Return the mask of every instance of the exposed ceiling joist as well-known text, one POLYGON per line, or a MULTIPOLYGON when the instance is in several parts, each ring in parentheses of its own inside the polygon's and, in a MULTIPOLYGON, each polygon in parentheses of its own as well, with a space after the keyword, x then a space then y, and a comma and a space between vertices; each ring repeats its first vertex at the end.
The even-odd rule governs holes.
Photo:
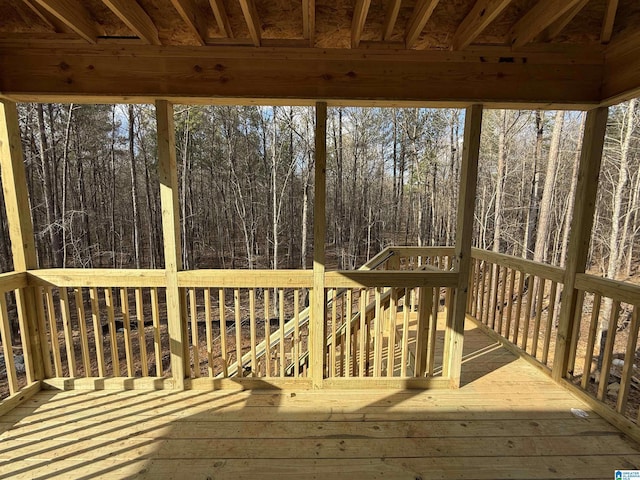
POLYGON ((412 48, 425 26, 439 2, 439 0, 419 0, 414 9, 405 37, 405 44, 406 48, 412 48))
POLYGON ((210 0, 210 5, 212 9, 219 29, 222 35, 226 37, 233 38, 233 34, 231 26, 224 4, 223 0, 210 0))
POLYGON ((201 17, 193 0, 171 0, 171 2, 189 28, 195 36, 200 45, 206 45, 206 32, 202 22, 201 17))
POLYGON ((312 48, 315 43, 315 0, 302 0, 303 20, 303 34, 304 38, 309 40, 309 44, 312 48))
POLYGON ((102 0, 104 4, 116 14, 136 35, 147 43, 153 45, 160 45, 157 28, 149 16, 135 0, 102 0))
POLYGON ((452 46, 454 50, 459 50, 465 48, 475 40, 484 30, 513 0, 477 0, 472 9, 459 26, 453 38, 452 46))
POLYGON ((250 36, 255 46, 261 46, 261 28, 255 4, 253 0, 239 0, 242 10, 244 16, 249 30, 250 36))
POLYGON ((576 5, 569 10, 549 26, 544 34, 544 40, 549 40, 554 38, 560 34, 564 29, 575 17, 587 4, 590 0, 580 0, 576 5))
POLYGON ((547 28, 582 0, 540 0, 537 4, 526 13, 512 28, 509 35, 510 44, 514 47, 521 47, 535 39, 539 35, 547 28))
POLYGON ((41 19, 49 26, 57 32, 62 33, 70 32, 71 31, 64 23, 60 21, 37 3, 36 0, 23 0, 24 3, 41 19))
POLYGON ((95 22, 88 12, 81 3, 70 0, 36 0, 38 4, 61 22, 87 41, 95 44, 100 33, 95 22))
POLYGON ((390 40, 396 23, 400 8, 401 4, 401 0, 389 0, 387 10, 383 27, 383 40, 386 41, 390 40))
POLYGON ((366 19, 371 2, 371 0, 357 0, 354 10, 352 23, 351 38, 351 48, 358 48, 359 44, 366 19))
POLYGON ((616 15, 619 1, 617 0, 608 0, 604 19, 601 34, 601 43, 608 44, 611 40, 611 38, 616 15))

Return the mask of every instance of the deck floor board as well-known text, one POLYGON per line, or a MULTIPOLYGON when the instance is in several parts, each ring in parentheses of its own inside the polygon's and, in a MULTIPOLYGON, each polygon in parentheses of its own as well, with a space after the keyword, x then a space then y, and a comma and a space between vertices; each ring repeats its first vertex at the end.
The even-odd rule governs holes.
POLYGON ((458 390, 393 391, 377 390, 184 391, 43 391, 0 418, 0 478, 109 478, 197 479, 288 478, 371 478, 398 479, 467 478, 471 479, 534 478, 612 478, 616 469, 640 469, 640 447, 527 362, 499 347, 491 348, 491 340, 472 326, 468 326, 463 367, 463 386, 458 390), (571 409, 581 409, 589 415, 586 419, 574 415, 571 409))

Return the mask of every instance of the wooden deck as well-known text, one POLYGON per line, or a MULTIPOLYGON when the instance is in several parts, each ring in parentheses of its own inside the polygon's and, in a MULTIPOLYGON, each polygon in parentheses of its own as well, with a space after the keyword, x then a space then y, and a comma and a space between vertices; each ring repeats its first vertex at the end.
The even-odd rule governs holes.
POLYGON ((457 391, 445 390, 411 391, 284 391, 123 391, 43 391, 0 419, 0 478, 154 478, 199 479, 288 478, 400 478, 404 479, 453 478, 497 479, 506 478, 613 478, 615 469, 640 469, 640 447, 535 368, 501 348, 472 325, 467 325, 462 388, 457 391), (585 410, 589 417, 578 418, 571 409, 585 410))

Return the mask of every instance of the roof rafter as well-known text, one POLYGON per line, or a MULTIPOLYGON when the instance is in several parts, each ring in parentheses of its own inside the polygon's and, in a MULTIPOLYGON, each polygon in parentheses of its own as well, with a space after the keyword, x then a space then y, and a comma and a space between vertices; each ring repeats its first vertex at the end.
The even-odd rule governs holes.
POLYGON ((396 23, 400 8, 401 4, 401 0, 389 0, 387 10, 383 27, 383 40, 386 41, 390 40, 396 23))
POLYGON ((582 0, 541 0, 522 17, 512 28, 509 35, 510 44, 514 47, 520 47, 532 41, 554 22, 571 9, 582 0))
POLYGON ((254 1, 252 0, 239 0, 242 10, 244 16, 248 27, 251 38, 255 46, 260 46, 261 42, 261 29, 257 12, 254 1))
POLYGON ((619 1, 617 0, 608 0, 607 7, 603 23, 601 34, 601 43, 605 44, 610 42, 612 34, 619 1))
POLYGON ((213 12, 219 29, 222 35, 233 39, 233 34, 231 26, 224 4, 222 0, 210 0, 210 5, 213 12))
POLYGON ((60 21, 48 11, 42 7, 34 0, 23 0, 23 3, 27 5, 32 11, 48 25, 52 28, 59 33, 66 33, 71 31, 67 26, 67 25, 60 21))
POLYGON ((439 2, 439 0, 419 0, 414 9, 405 37, 405 45, 407 49, 412 48, 425 26, 439 2))
POLYGON ((303 34, 304 38, 309 40, 309 44, 312 48, 315 43, 315 0, 302 0, 303 20, 303 34))
POLYGON ((372 0, 357 0, 354 10, 352 25, 351 36, 351 48, 357 48, 359 45, 362 33, 368 12, 372 0))
POLYGON ((543 34, 545 40, 550 40, 554 38, 560 34, 564 29, 587 4, 590 0, 580 0, 576 5, 569 10, 563 15, 550 25, 543 34))
POLYGON ((135 0, 102 0, 104 4, 118 16, 136 35, 147 43, 153 45, 160 45, 157 28, 149 16, 135 0))
POLYGON ((206 32, 204 27, 201 22, 201 17, 198 13, 194 0, 171 0, 171 2, 187 25, 194 34, 199 44, 202 45, 206 45, 206 32))
POLYGON ((71 0, 36 0, 38 4, 61 22, 90 43, 97 43, 97 38, 100 34, 96 23, 82 4, 71 0))
POLYGON ((473 42, 484 30, 513 0, 477 0, 469 13, 459 26, 453 38, 452 47, 455 50, 463 49, 473 42))

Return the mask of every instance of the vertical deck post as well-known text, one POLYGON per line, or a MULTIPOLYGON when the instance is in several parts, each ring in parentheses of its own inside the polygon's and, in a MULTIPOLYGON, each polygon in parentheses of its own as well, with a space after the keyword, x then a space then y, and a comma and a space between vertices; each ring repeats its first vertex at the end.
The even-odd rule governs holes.
POLYGON ((449 378, 451 387, 456 389, 460 384, 461 367, 464 335, 464 326, 471 265, 471 251, 477 180, 478 164, 483 107, 479 105, 474 105, 466 109, 462 161, 458 201, 455 252, 455 269, 458 274, 458 278, 453 303, 453 314, 448 316, 445 334, 445 350, 443 360, 443 376, 449 378))
MULTIPOLYGON (((0 101, 0 164, 2 172, 2 181, 13 259, 14 271, 21 272, 37 268, 37 259, 26 179, 22 146, 16 104, 8 101, 0 101)), ((28 333, 28 337, 23 337, 23 344, 27 378, 28 383, 45 378, 44 355, 46 345, 41 338, 41 325, 43 321, 37 307, 37 301, 43 302, 42 298, 37 298, 33 288, 16 291, 16 299, 21 330, 22 334, 28 333)))
POLYGON ((553 379, 558 381, 566 376, 569 361, 571 338, 574 327, 578 296, 578 292, 575 288, 576 273, 585 273, 594 218, 598 181, 601 163, 605 132, 608 116, 608 107, 599 107, 588 112, 585 125, 572 218, 564 280, 556 346, 552 374, 553 379))
POLYGON ((325 247, 326 225, 326 131, 327 105, 323 101, 316 103, 315 150, 314 203, 314 240, 313 287, 311 319, 310 365, 313 388, 322 388, 324 373, 324 330, 326 301, 325 294, 325 247))
POLYGON ((168 327, 170 342, 171 366, 175 389, 184 389, 185 369, 185 359, 184 351, 185 333, 182 327, 181 296, 179 291, 177 273, 181 268, 181 246, 179 232, 179 210, 177 168, 175 144, 175 134, 172 104, 164 100, 157 100, 155 104, 156 108, 158 155, 158 172, 160 184, 166 282, 166 296, 168 327))

